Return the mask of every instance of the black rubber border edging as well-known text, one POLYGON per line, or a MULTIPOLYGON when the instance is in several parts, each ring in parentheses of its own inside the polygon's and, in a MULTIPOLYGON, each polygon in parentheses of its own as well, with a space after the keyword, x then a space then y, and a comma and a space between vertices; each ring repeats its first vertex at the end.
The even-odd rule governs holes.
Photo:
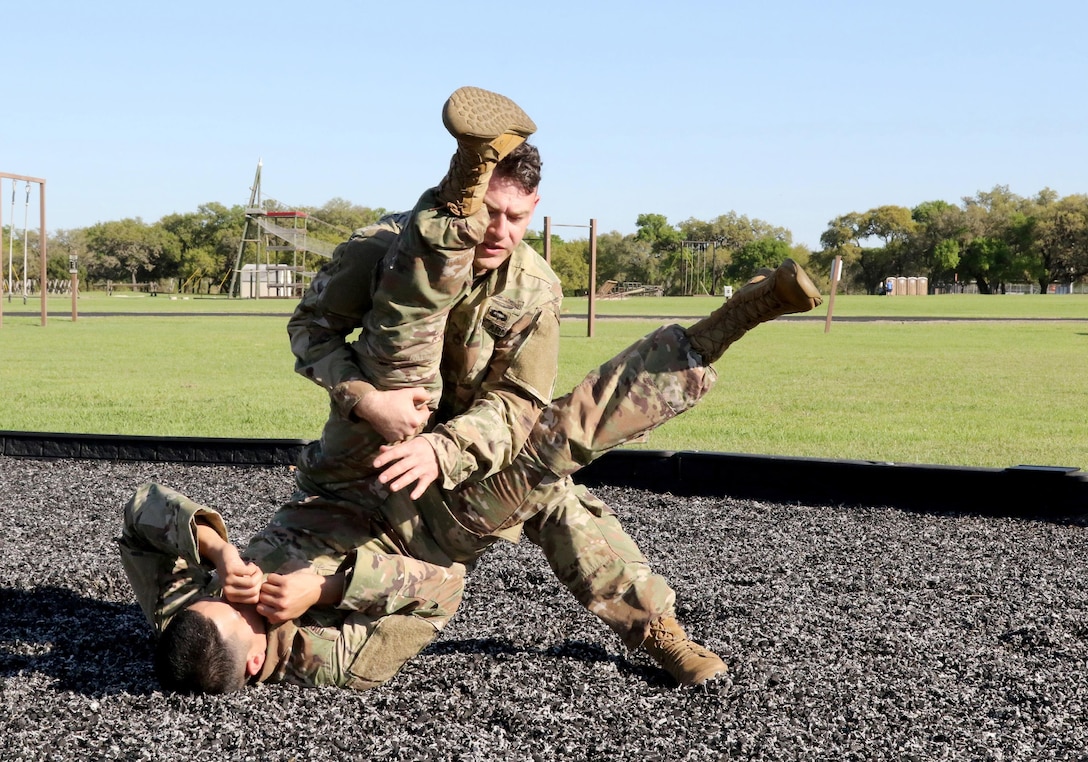
POLYGON ((1088 517, 1088 475, 1073 467, 1021 466, 999 469, 706 452, 657 452, 632 450, 611 452, 579 473, 578 480, 588 485, 611 484, 669 492, 678 496, 730 496, 771 502, 889 506, 910 510, 962 512, 1058 520, 1088 517))
MULTIPOLYGON (((1023 466, 998 469, 688 451, 675 452, 621 449, 609 453, 580 472, 576 477, 581 483, 646 489, 678 496, 728 496, 776 502, 816 504, 883 505, 911 510, 955 511, 1059 520, 1088 517, 1088 475, 1073 467, 1023 466)), ((163 461, 198 464, 293 465, 307 440, 290 440, 127 436, 0 431, 0 455, 11 457, 163 461)))
POLYGON ((164 437, 51 433, 0 431, 0 455, 14 457, 45 458, 69 458, 115 460, 180 462, 198 464, 230 464, 263 465, 293 464, 307 442, 302 440, 164 437))

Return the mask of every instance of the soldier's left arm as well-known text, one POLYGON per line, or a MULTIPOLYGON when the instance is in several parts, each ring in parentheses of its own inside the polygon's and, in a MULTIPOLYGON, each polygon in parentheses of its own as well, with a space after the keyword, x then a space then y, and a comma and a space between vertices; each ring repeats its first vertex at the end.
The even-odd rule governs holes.
POLYGON ((313 606, 336 606, 341 602, 346 586, 346 574, 321 575, 309 567, 285 574, 271 573, 260 587, 257 611, 273 624, 289 621, 301 616, 313 606))
POLYGON ((155 483, 141 485, 126 506, 122 534, 118 542, 123 567, 145 616, 157 632, 161 632, 172 617, 199 597, 218 591, 220 582, 212 575, 214 563, 200 554, 198 535, 201 527, 208 528, 226 543, 227 539, 226 527, 217 511, 199 504, 180 493, 155 483))
POLYGON ((383 554, 361 547, 350 552, 337 573, 323 579, 335 584, 322 593, 320 602, 309 609, 298 626, 285 624, 295 647, 289 663, 285 663, 275 678, 309 686, 332 685, 360 690, 376 687, 391 678, 407 660, 427 646, 455 613, 462 599, 465 567, 459 563, 444 567, 405 556, 383 554))

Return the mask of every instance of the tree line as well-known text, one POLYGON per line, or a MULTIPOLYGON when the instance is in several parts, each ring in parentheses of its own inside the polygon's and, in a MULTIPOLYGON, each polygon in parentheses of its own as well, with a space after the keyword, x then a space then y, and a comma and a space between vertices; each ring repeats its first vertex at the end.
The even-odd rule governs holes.
POLYGON ((959 206, 942 201, 925 202, 911 209, 897 206, 881 206, 862 213, 852 213, 832 219, 821 237, 820 263, 827 267, 830 257, 841 255, 845 263, 854 270, 856 282, 868 291, 890 275, 926 275, 931 286, 973 281, 981 294, 1002 293, 1011 283, 1034 283, 1045 294, 1052 283, 1072 284, 1088 275, 1088 196, 1079 194, 1062 197, 1048 188, 1029 198, 1017 196, 1006 186, 996 186, 992 189, 963 199, 959 206))
MULTIPOLYGON (((70 256, 75 256, 80 281, 96 287, 106 283, 127 284, 174 281, 179 290, 193 293, 226 291, 246 230, 246 209, 240 205, 229 207, 215 202, 202 205, 194 212, 168 215, 153 223, 147 223, 138 217, 97 223, 89 227, 61 230, 48 234, 46 280, 69 279, 70 256)), ((354 205, 344 199, 334 198, 321 207, 303 207, 290 210, 306 213, 307 235, 332 244, 345 240, 353 230, 374 223, 386 210, 354 205)), ((12 260, 17 260, 15 278, 22 276, 23 245, 19 239, 24 231, 17 229, 14 244, 10 243, 10 230, 5 226, 3 245, 4 290, 7 286, 8 248, 14 248, 12 260)), ((40 251, 37 231, 28 230, 25 245, 29 253, 27 269, 30 279, 38 279, 40 267, 40 251)), ((267 212, 288 211, 287 207, 274 200, 266 200, 261 207, 267 212)), ((271 263, 290 264, 290 255, 278 251, 269 253, 271 263)))
MULTIPOLYGON (((872 294, 890 276, 926 276, 931 289, 953 290, 957 284, 975 283, 980 293, 1002 293, 1010 283, 1034 283, 1046 294, 1049 284, 1082 281, 1088 274, 1088 195, 1060 196, 1048 188, 1029 198, 1016 195, 1005 185, 953 203, 929 200, 912 208, 890 205, 845 214, 830 220, 816 252, 793 242, 790 230, 731 211, 711 220, 690 219, 671 225, 663 214, 638 214, 635 234, 612 232, 597 236, 597 282, 637 283, 660 286, 665 294, 721 294, 723 286, 739 286, 759 268, 793 256, 826 287, 833 259, 841 255, 844 267, 840 291, 872 294)), ((133 217, 49 234, 46 279, 69 278, 69 256, 76 256, 82 283, 172 281, 184 292, 225 292, 246 229, 245 208, 208 202, 189 213, 168 215, 151 224, 133 217)), ((334 244, 346 239, 351 231, 377 221, 387 210, 356 205, 336 197, 320 207, 293 207, 307 215, 308 235, 334 244)), ((552 264, 568 295, 584 293, 589 284, 589 239, 565 240, 553 235, 549 247, 552 264)), ((29 278, 38 278, 38 232, 28 230, 25 241, 15 239, 12 259, 22 262, 22 245, 27 248, 29 278)), ((3 266, 7 268, 12 235, 5 225, 2 248, 3 266)), ((530 231, 525 240, 543 254, 544 242, 540 231, 530 231)), ((265 253, 272 263, 291 264, 289 252, 275 251, 265 253)), ((272 199, 263 204, 264 211, 285 211, 289 208, 272 199)))
MULTIPOLYGON (((598 238, 598 278, 663 285, 665 294, 720 293, 723 285, 739 286, 760 267, 773 267, 788 255, 808 267, 815 279, 827 287, 834 258, 841 255, 844 267, 841 291, 876 294, 888 276, 925 276, 931 289, 951 291, 964 284, 974 283, 981 294, 1003 293, 1010 284, 1033 283, 1045 294, 1052 283, 1072 284, 1088 276, 1088 196, 1079 194, 1062 197, 1048 188, 1027 199, 1011 192, 1007 186, 997 186, 956 203, 929 201, 911 208, 887 205, 835 217, 821 236, 818 252, 793 243, 790 230, 731 212, 709 221, 690 219, 671 226, 663 215, 643 214, 638 216, 636 234, 609 233, 598 238)), ((553 239, 553 266, 567 285, 588 283, 587 241, 561 242, 553 239)))

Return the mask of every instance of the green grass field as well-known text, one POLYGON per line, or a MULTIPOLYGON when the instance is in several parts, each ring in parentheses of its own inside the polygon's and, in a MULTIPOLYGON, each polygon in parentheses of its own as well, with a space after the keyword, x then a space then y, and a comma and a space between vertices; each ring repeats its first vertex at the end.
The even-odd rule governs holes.
MULTIPOLYGON (((1088 296, 836 297, 835 317, 882 317, 876 322, 835 321, 825 334, 826 301, 812 319, 785 319, 757 328, 716 363, 721 379, 700 407, 657 430, 642 447, 993 467, 1027 464, 1088 467, 1088 296)), ((327 408, 323 391, 293 373, 283 317, 294 305, 286 300, 171 299, 167 297, 91 295, 80 298, 80 319, 71 321, 69 297, 51 297, 48 325, 40 326, 36 299, 4 301, 0 343, 0 429, 22 431, 308 439, 318 436, 327 408), (96 317, 94 312, 165 313, 96 317), (215 316, 206 313, 264 313, 215 316)), ((566 318, 557 393, 567 390, 589 370, 662 322, 658 320, 600 320, 590 340, 585 319, 566 318)), ((693 316, 718 304, 718 299, 693 297, 599 302, 597 314, 693 316)), ((585 313, 585 300, 570 299, 565 310, 571 316, 585 313)))
MULTIPOLYGON (((949 295, 918 297, 886 297, 847 295, 836 295, 833 317, 988 319, 993 318, 1051 318, 1088 320, 1088 293, 1070 296, 1036 295, 949 295)), ((163 293, 153 297, 145 293, 116 292, 112 297, 103 292, 80 294, 77 305, 78 314, 152 312, 165 314, 206 313, 251 314, 290 314, 296 300, 276 298, 254 299, 230 299, 220 296, 176 296, 163 293)), ((720 298, 708 296, 692 297, 638 297, 626 299, 596 300, 595 310, 598 317, 651 315, 693 317, 705 315, 722 302, 720 298)), ((25 306, 17 295, 10 301, 3 299, 2 312, 37 316, 40 312, 40 302, 32 296, 25 306)), ((48 304, 49 314, 59 319, 71 319, 71 296, 51 295, 48 304)), ((589 301, 584 297, 569 297, 564 300, 564 312, 571 315, 587 315, 589 301)), ((825 303, 808 315, 824 319, 830 302, 825 295, 825 303)))

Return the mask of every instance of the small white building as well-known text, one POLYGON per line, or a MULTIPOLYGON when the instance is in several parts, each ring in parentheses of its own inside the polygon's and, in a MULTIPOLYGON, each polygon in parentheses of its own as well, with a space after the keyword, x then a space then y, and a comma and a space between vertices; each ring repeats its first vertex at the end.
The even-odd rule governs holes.
POLYGON ((296 296, 295 283, 295 268, 290 265, 272 264, 244 264, 240 272, 239 293, 240 298, 263 298, 292 297, 296 296))

